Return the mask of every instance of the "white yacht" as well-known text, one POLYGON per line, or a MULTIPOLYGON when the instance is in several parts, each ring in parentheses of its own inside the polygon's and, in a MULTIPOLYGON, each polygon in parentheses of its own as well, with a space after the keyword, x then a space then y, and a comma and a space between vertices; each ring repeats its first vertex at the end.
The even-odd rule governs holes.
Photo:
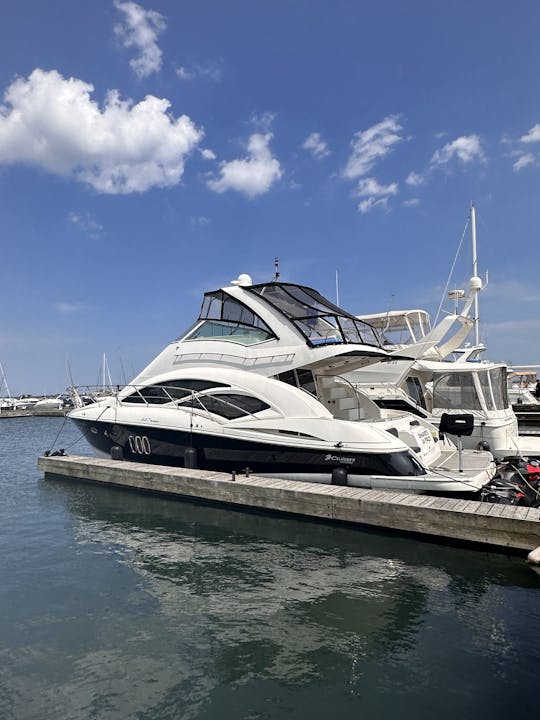
POLYGON ((440 437, 431 424, 421 417, 398 411, 388 416, 368 397, 358 393, 341 375, 373 363, 392 359, 381 346, 372 327, 331 303, 311 288, 277 281, 253 285, 250 277, 242 274, 231 286, 205 294, 199 317, 191 329, 164 349, 131 383, 113 396, 89 405, 74 408, 69 414, 98 453, 138 461, 232 472, 250 471, 260 475, 373 488, 392 488, 406 491, 475 492, 491 479, 496 469, 490 452, 472 450, 460 454, 454 444, 440 437))
POLYGON ((461 314, 449 315, 431 330, 428 314, 423 311, 394 311, 389 319, 387 313, 356 316, 377 328, 384 346, 390 353, 411 355, 415 361, 398 360, 379 366, 375 365, 352 372, 346 376, 359 392, 366 395, 382 408, 397 408, 414 413, 437 426, 444 413, 468 413, 474 416, 474 428, 472 434, 463 438, 464 447, 488 447, 497 460, 511 455, 540 459, 540 438, 519 434, 518 423, 508 395, 507 366, 503 363, 488 362, 478 359, 485 348, 477 342, 472 346, 463 346, 462 342, 473 322, 468 313, 481 286, 479 278, 471 278, 469 296, 461 314))

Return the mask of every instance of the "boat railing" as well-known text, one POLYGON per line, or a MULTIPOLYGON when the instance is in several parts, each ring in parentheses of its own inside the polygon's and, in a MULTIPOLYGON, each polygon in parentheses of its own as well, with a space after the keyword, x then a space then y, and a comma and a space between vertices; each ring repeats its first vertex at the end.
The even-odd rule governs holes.
MULTIPOLYGON (((78 407, 114 397, 119 405, 132 407, 134 403, 152 407, 159 406, 167 410, 186 411, 190 409, 200 411, 210 419, 212 419, 212 412, 204 405, 204 397, 212 398, 212 402, 221 405, 224 409, 229 408, 229 414, 231 409, 241 412, 242 416, 250 416, 257 420, 261 420, 256 414, 230 400, 210 394, 205 394, 207 389, 198 391, 179 385, 166 385, 152 384, 152 391, 159 393, 153 396, 145 395, 144 391, 149 389, 147 385, 126 384, 122 386, 118 385, 113 388, 104 388, 96 386, 81 386, 69 388, 72 394, 77 393, 80 400, 78 407), (131 393, 120 398, 118 393, 127 389, 133 389, 131 393), (138 399, 135 402, 132 398, 136 395, 138 399)), ((231 420, 237 417, 227 418, 227 414, 219 415, 231 420)))

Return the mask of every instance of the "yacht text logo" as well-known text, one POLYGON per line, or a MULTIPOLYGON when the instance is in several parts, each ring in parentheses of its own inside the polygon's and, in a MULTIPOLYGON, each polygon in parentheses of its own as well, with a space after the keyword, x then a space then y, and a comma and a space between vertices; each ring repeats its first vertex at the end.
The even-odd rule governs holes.
POLYGON ((353 457, 347 457, 329 454, 327 454, 324 461, 333 462, 339 462, 345 464, 353 464, 357 459, 353 457))

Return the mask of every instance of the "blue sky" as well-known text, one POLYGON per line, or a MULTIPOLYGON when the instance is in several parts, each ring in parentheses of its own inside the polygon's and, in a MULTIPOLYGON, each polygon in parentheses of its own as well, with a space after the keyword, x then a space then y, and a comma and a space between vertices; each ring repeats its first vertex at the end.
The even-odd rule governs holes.
MULTIPOLYGON (((0 30, 0 209, 1 253, 0 356, 12 394, 60 392, 68 384, 66 357, 76 383, 96 383, 104 352, 116 383, 142 368, 159 350, 194 321, 204 291, 218 288, 245 271, 261 282, 272 278, 275 255, 279 257, 282 279, 307 284, 335 299, 335 273, 339 273, 340 305, 359 314, 415 306, 436 312, 472 201, 476 204, 480 271, 489 271, 489 285, 480 297, 481 333, 490 357, 516 363, 539 363, 540 94, 538 90, 540 5, 536 2, 397 2, 292 0, 272 2, 200 0, 196 3, 149 0, 144 2, 3 0, 0 30)), ((450 286, 463 286, 471 275, 468 233, 450 286)))

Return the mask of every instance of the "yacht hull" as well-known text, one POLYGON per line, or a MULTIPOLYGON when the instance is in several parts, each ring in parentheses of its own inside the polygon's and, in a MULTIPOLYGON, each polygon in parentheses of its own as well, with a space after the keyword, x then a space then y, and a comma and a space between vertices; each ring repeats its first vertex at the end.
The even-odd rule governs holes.
POLYGON ((462 493, 478 491, 490 478, 487 472, 477 471, 474 478, 465 476, 460 482, 442 472, 417 475, 395 475, 391 463, 397 453, 387 455, 329 448, 313 448, 242 439, 226 435, 191 433, 184 430, 142 425, 120 424, 72 417, 98 455, 110 457, 112 447, 120 447, 125 460, 178 467, 186 467, 186 451, 195 450, 196 468, 210 471, 243 473, 247 471, 253 474, 307 482, 332 483, 334 468, 346 469, 346 476, 334 478, 334 482, 355 487, 420 492, 462 493))

